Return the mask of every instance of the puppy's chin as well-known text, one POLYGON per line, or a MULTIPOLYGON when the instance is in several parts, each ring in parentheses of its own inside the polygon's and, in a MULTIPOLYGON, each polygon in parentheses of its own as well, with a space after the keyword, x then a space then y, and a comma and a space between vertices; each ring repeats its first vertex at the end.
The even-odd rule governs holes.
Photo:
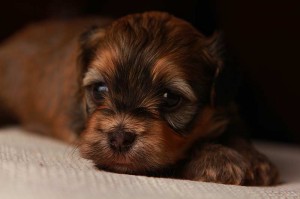
POLYGON ((148 159, 146 153, 142 150, 140 151, 136 149, 132 149, 131 151, 124 153, 117 153, 109 151, 105 151, 101 157, 96 158, 89 155, 88 159, 92 159, 94 162, 96 167, 102 170, 118 173, 132 174, 137 175, 154 175, 154 173, 157 173, 161 171, 161 169, 167 166, 154 161, 150 156, 150 154, 148 155, 148 159))
MULTIPOLYGON (((109 152, 99 152, 97 157, 92 153, 93 149, 89 149, 91 150, 85 151, 81 150, 81 152, 85 158, 90 159, 94 162, 95 166, 101 170, 119 173, 138 175, 160 176, 167 175, 166 170, 173 167, 173 163, 164 161, 160 162, 154 158, 157 154, 147 154, 143 151, 136 150, 133 152, 129 152, 122 154, 113 153, 109 152), (100 153, 102 155, 100 158, 100 153)), ((172 162, 176 162, 175 158, 172 162)), ((84 145, 81 149, 85 148, 84 145)))
POLYGON ((118 173, 136 175, 156 176, 167 176, 170 171, 173 167, 173 165, 166 165, 161 167, 157 167, 157 165, 142 164, 144 163, 142 162, 138 162, 140 163, 134 162, 123 163, 119 162, 111 162, 110 164, 106 163, 107 164, 102 164, 100 163, 95 165, 98 169, 111 172, 118 173))

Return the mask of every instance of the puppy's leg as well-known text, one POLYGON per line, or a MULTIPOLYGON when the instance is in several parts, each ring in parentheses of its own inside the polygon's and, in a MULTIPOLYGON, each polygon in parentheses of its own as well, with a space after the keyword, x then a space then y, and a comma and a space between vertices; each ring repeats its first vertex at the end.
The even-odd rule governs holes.
POLYGON ((256 150, 249 141, 243 138, 235 136, 237 131, 230 128, 231 132, 226 134, 220 140, 220 144, 212 144, 208 143, 203 145, 195 151, 190 160, 185 166, 183 170, 182 177, 187 179, 228 184, 260 186, 274 185, 278 183, 278 173, 277 169, 268 159, 268 158, 256 150))
POLYGON ((201 148, 197 149, 192 156, 191 159, 185 166, 182 173, 182 177, 185 179, 200 181, 221 183, 226 184, 232 184, 239 185, 244 184, 246 174, 249 169, 249 164, 245 157, 244 157, 236 151, 228 147, 218 144, 204 144, 201 148))
POLYGON ((247 159, 249 165, 248 170, 245 177, 244 185, 261 186, 265 186, 278 184, 279 182, 279 174, 277 169, 275 165, 264 155, 256 150, 252 144, 247 140, 242 138, 231 138, 226 144, 231 147, 235 150, 239 152, 243 157, 247 159))

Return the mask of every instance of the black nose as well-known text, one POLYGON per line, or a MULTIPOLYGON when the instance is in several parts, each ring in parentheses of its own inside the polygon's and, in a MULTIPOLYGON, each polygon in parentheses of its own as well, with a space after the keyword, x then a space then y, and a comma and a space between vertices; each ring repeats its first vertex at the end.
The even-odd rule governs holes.
POLYGON ((125 152, 129 150, 133 144, 136 138, 136 134, 135 134, 131 132, 118 131, 116 132, 109 133, 109 137, 108 135, 109 140, 109 144, 112 150, 119 152, 125 152))

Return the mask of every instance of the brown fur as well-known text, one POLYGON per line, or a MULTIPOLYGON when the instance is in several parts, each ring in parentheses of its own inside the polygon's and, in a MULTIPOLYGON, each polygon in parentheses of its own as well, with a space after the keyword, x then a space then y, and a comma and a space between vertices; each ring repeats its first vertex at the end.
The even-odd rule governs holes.
POLYGON ((10 112, 25 128, 71 142, 79 136, 81 156, 92 160, 98 168, 116 172, 149 175, 163 175, 167 173, 171 177, 231 184, 248 185, 270 185, 275 183, 277 177, 276 168, 247 142, 239 146, 231 144, 243 129, 238 130, 224 142, 222 136, 229 134, 227 129, 237 119, 237 112, 233 103, 221 107, 212 105, 217 71, 224 67, 216 46, 216 39, 206 38, 188 23, 166 13, 156 12, 150 12, 141 14, 129 15, 113 22, 92 18, 61 22, 55 21, 38 24, 26 28, 5 42, 0 49, 0 105, 10 112), (119 140, 129 135, 135 136, 126 152, 112 150, 110 137, 117 134, 119 140), (164 107, 164 94, 172 92, 181 97, 178 107, 170 110, 164 107), (100 83, 106 86, 108 90, 103 94, 101 101, 96 103, 93 94, 95 86, 100 83), (83 33, 85 27, 93 25, 91 29, 83 33))

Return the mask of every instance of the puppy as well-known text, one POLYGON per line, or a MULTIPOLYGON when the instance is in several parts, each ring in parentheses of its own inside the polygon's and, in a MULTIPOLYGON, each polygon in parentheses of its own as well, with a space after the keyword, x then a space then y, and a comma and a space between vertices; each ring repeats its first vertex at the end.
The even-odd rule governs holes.
POLYGON ((166 13, 156 12, 145 12, 147 13, 129 15, 112 22, 110 19, 96 18, 80 19, 68 21, 50 21, 32 25, 19 32, 2 44, 0 51, 0 102, 1 117, 16 119, 26 129, 55 137, 70 143, 78 141, 82 156, 93 161, 98 168, 119 173, 169 177, 201 181, 241 185, 274 185, 278 180, 278 172, 272 163, 263 155, 255 150, 243 136, 245 129, 238 117, 234 103, 230 101, 218 105, 218 93, 222 91, 222 86, 217 85, 221 75, 226 70, 219 46, 217 33, 212 38, 207 38, 186 22, 166 13), (83 33, 86 27, 92 27, 83 33))

